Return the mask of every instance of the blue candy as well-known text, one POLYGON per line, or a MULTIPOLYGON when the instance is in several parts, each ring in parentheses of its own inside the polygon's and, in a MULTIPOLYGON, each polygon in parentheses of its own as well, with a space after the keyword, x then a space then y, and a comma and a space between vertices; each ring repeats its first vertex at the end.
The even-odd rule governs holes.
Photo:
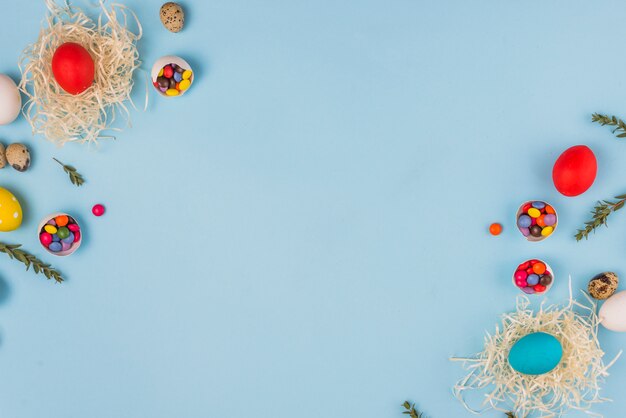
POLYGON ((48 246, 49 250, 53 252, 57 252, 61 251, 62 247, 62 244, 59 242, 53 242, 48 246))
POLYGON ((177 72, 175 72, 173 76, 173 77, 176 82, 180 82, 182 79, 182 74, 177 72))
POLYGON ((60 240, 60 239, 57 234, 53 234, 52 237, 53 242, 59 242, 60 240))
POLYGON ((65 238, 60 241, 67 244, 70 244, 74 242, 74 234, 71 232, 70 232, 68 237, 65 238))
POLYGON ((539 283, 540 278, 539 277, 537 274, 529 274, 526 280, 528 285, 533 286, 539 283))
POLYGON ((539 201, 535 201, 531 203, 532 207, 539 209, 541 209, 545 208, 546 204, 543 202, 539 201))
POLYGON ((518 221, 517 223, 520 228, 529 228, 532 223, 530 216, 524 214, 519 216, 518 221))

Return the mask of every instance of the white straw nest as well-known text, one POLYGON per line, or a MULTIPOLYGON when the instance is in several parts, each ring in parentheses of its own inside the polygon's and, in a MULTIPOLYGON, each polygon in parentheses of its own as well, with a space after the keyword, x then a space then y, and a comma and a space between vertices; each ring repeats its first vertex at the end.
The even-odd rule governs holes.
POLYGON ((518 417, 534 416, 547 417, 561 416, 570 409, 582 410, 592 416, 602 416, 589 410, 594 405, 608 400, 600 397, 600 385, 608 374, 607 370, 620 357, 621 352, 606 366, 602 359, 604 353, 601 348, 597 336, 599 322, 594 301, 583 292, 589 304, 582 304, 573 300, 570 288, 570 300, 567 306, 551 306, 546 309, 542 306, 536 314, 529 308, 530 302, 526 296, 519 296, 517 300, 517 311, 503 315, 502 328, 496 326, 495 335, 486 334, 484 350, 472 358, 453 358, 452 361, 462 361, 469 373, 454 386, 453 393, 471 413, 478 414, 490 409, 504 412, 513 410, 518 417), (563 356, 560 364, 551 372, 536 376, 524 375, 513 370, 508 362, 508 355, 511 348, 519 339, 531 333, 539 331, 554 335, 562 344, 563 356), (465 398, 465 391, 477 390, 486 397, 479 409, 470 408, 465 398))
POLYGON ((65 4, 61 7, 53 0, 45 0, 49 11, 37 41, 26 48, 20 58, 19 65, 22 76, 19 88, 28 98, 22 111, 31 126, 34 134, 42 134, 49 140, 59 145, 69 142, 91 143, 111 135, 103 135, 102 131, 106 129, 118 130, 111 127, 118 112, 129 122, 130 114, 125 102, 129 100, 133 85, 133 73, 141 65, 136 43, 142 36, 141 26, 135 14, 123 5, 112 4, 107 8, 103 0, 99 0, 99 15, 97 21, 90 18, 79 9, 65 4), (80 44, 88 50, 95 62, 95 79, 93 85, 79 95, 72 95, 61 89, 54 79, 51 67, 52 57, 57 47, 66 42, 74 42, 80 44), (136 26, 136 34, 127 27, 133 21, 136 26))

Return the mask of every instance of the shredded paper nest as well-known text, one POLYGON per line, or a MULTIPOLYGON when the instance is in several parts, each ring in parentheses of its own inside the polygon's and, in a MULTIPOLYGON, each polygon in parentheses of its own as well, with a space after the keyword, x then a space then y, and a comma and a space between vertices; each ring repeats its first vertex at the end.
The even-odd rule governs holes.
POLYGON ((142 36, 141 26, 134 13, 122 5, 112 4, 107 7, 103 0, 99 1, 99 17, 94 21, 80 10, 66 3, 61 6, 53 0, 45 0, 49 11, 37 41, 26 48, 21 55, 19 64, 22 77, 19 88, 28 98, 22 111, 32 127, 33 133, 42 134, 49 140, 60 145, 70 142, 90 143, 111 135, 103 135, 103 130, 110 129, 118 112, 129 121, 129 110, 124 102, 130 101, 130 95, 133 85, 133 73, 140 65, 137 42, 142 36), (90 52, 95 64, 95 80, 93 85, 79 95, 72 95, 61 89, 54 79, 51 67, 52 57, 57 47, 66 42, 74 42, 80 44, 90 52), (136 34, 128 28, 129 24, 135 25, 136 34))
POLYGON ((596 314, 596 303, 583 292, 587 302, 583 304, 573 300, 570 289, 570 300, 568 306, 551 306, 545 310, 543 306, 536 314, 529 308, 530 302, 526 296, 517 297, 517 311, 503 316, 501 328, 497 325, 494 335, 486 335, 484 350, 472 358, 455 358, 451 360, 463 362, 469 373, 455 385, 453 392, 468 410, 477 414, 492 408, 503 412, 513 410, 518 417, 536 416, 543 417, 554 417, 561 416, 570 409, 582 410, 593 416, 602 416, 591 411, 593 405, 607 400, 600 396, 601 384, 608 375, 607 371, 621 353, 607 365, 603 361, 604 353, 600 346, 597 335, 599 320, 596 314), (523 337, 533 332, 544 332, 555 336, 562 344, 563 356, 559 365, 549 373, 536 376, 524 375, 513 370, 508 362, 508 355, 512 346, 523 337), (469 407, 465 394, 471 390, 477 390, 484 395, 484 402, 477 408, 469 407))

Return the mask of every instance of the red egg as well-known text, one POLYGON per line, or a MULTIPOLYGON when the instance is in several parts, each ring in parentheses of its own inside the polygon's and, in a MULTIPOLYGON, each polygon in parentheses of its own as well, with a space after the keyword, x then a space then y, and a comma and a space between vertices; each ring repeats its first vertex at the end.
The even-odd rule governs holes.
POLYGON ((562 194, 570 197, 580 195, 590 188, 596 178, 597 170, 597 162, 594 154, 589 147, 582 145, 578 145, 567 149, 558 158, 554 165, 552 175, 554 184, 557 190, 562 194))
POLYGON ((51 64, 54 77, 57 82, 63 90, 73 95, 77 95, 83 92, 93 84, 95 73, 95 67, 93 59, 87 50, 78 43, 67 42, 58 47, 53 56, 51 64))

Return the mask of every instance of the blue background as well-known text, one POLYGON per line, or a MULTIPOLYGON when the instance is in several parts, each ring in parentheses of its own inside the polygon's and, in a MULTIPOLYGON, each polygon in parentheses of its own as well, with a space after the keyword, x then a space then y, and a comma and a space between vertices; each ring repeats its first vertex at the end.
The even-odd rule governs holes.
MULTIPOLYGON (((626 192, 626 144, 613 138, 609 130, 589 122, 594 111, 626 115, 626 56, 621 45, 626 38, 626 4, 622 1, 474 1, 360 0, 184 1, 188 21, 182 33, 171 34, 160 25, 158 1, 127 0, 145 27, 140 49, 146 72, 160 55, 177 54, 190 61, 198 78, 183 98, 168 99, 152 94, 147 112, 133 111, 131 128, 97 147, 70 145, 60 149, 40 137, 33 137, 24 118, 0 129, 0 141, 28 143, 33 155, 33 167, 25 174, 6 168, 0 172, 0 185, 14 191, 24 205, 25 221, 18 231, 0 234, 1 241, 21 244, 62 271, 68 282, 57 286, 2 255, 0 263, 0 415, 13 418, 326 417, 400 417, 402 401, 412 399, 432 418, 469 416, 451 394, 452 384, 465 373, 447 358, 479 352, 485 331, 492 332, 502 313, 514 309, 513 268, 526 258, 541 257, 553 266, 557 281, 546 300, 565 304, 570 273, 575 288, 583 288, 592 274, 611 269, 626 278, 626 212, 612 215, 609 228, 578 244, 572 237, 596 201, 626 192), (574 144, 589 144, 600 162, 594 187, 578 198, 559 196, 551 183, 551 166, 561 151, 574 144), (37 242, 38 220, 59 209, 73 214, 83 223, 85 243, 68 259, 47 255, 37 242), (521 201, 541 198, 554 204, 561 219, 554 237, 537 245, 525 241, 514 227, 514 213, 521 201), (76 166, 88 181, 81 189, 73 187, 52 156, 76 166), (491 238, 486 229, 494 220, 504 223, 504 235, 491 238), (107 206, 107 215, 97 219, 89 211, 99 201, 107 206)), ((0 71, 18 78, 17 60, 22 49, 36 38, 46 11, 43 1, 11 2, 4 0, 0 71)), ((616 363, 602 393, 616 401, 595 409, 609 417, 622 416, 625 409, 626 358, 616 363)), ((626 345, 626 335, 601 331, 600 338, 609 359, 626 345)))

